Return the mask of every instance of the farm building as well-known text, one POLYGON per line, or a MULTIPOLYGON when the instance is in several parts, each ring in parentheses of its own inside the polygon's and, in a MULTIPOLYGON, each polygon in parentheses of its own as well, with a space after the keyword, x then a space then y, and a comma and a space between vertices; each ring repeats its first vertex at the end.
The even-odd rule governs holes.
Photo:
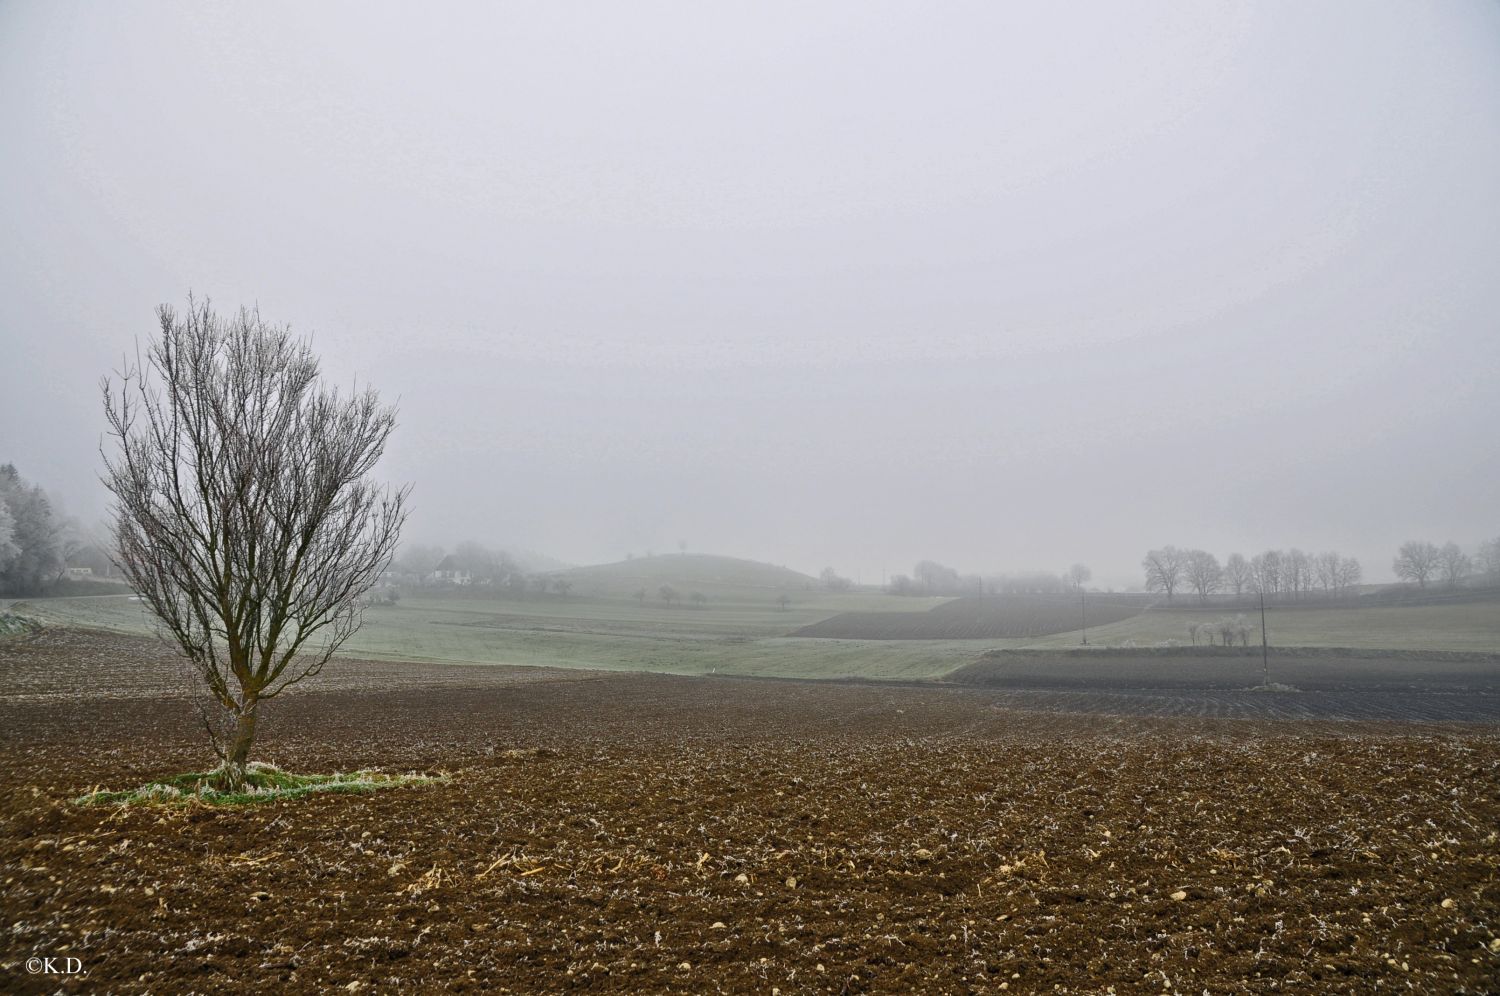
POLYGON ((453 554, 449 554, 444 557, 427 579, 429 583, 466 585, 473 584, 473 572, 469 566, 453 554))

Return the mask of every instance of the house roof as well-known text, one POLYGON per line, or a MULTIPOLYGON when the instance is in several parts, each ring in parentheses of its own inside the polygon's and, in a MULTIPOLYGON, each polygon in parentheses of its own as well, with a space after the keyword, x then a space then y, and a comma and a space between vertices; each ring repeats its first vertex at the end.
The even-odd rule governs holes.
POLYGON ((448 554, 439 563, 435 569, 435 572, 448 572, 455 571, 472 573, 472 567, 467 561, 452 554, 448 554))

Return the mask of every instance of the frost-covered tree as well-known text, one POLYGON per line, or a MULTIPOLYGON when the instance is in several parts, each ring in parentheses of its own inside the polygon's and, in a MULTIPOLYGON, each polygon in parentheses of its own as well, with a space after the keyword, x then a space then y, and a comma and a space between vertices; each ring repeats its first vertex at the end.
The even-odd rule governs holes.
POLYGON ((0 578, 3 578, 8 571, 13 560, 19 553, 19 548, 14 541, 14 521, 5 502, 0 499, 0 578))
POLYGON ((52 503, 42 488, 26 482, 12 464, 0 465, 0 502, 8 523, 8 539, 0 533, 0 591, 19 595, 36 594, 59 576, 64 565, 61 541, 62 526, 55 516, 52 503))

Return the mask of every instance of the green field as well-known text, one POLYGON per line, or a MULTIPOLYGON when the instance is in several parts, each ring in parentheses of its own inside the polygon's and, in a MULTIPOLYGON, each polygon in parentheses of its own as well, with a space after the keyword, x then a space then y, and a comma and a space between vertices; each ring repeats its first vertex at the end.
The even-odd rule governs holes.
MULTIPOLYGON (((1266 619, 1269 643, 1278 647, 1341 647, 1361 649, 1438 650, 1500 652, 1500 601, 1480 601, 1459 604, 1393 605, 1306 609, 1280 606, 1268 607, 1266 619)), ((1157 607, 1130 619, 1089 630, 1089 643, 1118 647, 1132 644, 1145 648, 1169 641, 1189 644, 1189 625, 1240 613, 1221 613, 1157 607)), ((1029 645, 1038 648, 1070 647, 1079 644, 1077 632, 1038 639, 1029 645)), ((1258 645, 1260 638, 1259 612, 1242 613, 1253 626, 1252 642, 1258 645)))
MULTIPOLYGON (((859 677, 915 679, 936 677, 966 663, 986 649, 1016 641, 852 641, 787 637, 783 635, 818 619, 844 611, 880 608, 895 611, 912 608, 912 600, 873 595, 808 594, 784 611, 767 602, 711 602, 702 609, 628 599, 589 599, 577 597, 513 600, 464 595, 407 596, 396 606, 376 606, 365 610, 362 628, 344 647, 346 657, 654 671, 684 674, 734 674, 798 677, 859 677)), ((12 611, 48 623, 139 633, 151 631, 141 604, 126 597, 33 600, 14 604, 12 611)))
MULTIPOLYGON (((1049 649, 1078 647, 1078 631, 1028 638, 885 640, 794 637, 788 634, 841 613, 903 613, 944 604, 945 599, 914 599, 867 593, 830 594, 804 588, 785 592, 791 601, 784 611, 776 601, 785 589, 746 582, 756 571, 721 574, 716 588, 707 572, 725 558, 662 558, 592 569, 605 575, 598 583, 603 590, 634 592, 648 575, 639 565, 658 570, 676 564, 697 574, 675 576, 664 571, 649 575, 657 584, 671 583, 683 592, 705 589, 706 605, 666 605, 656 596, 640 601, 626 593, 604 598, 584 593, 581 579, 573 594, 501 598, 481 588, 409 592, 398 605, 367 608, 363 626, 343 650, 349 657, 653 671, 683 674, 720 674, 823 678, 928 679, 943 675, 993 649, 1049 649)), ((1500 651, 1500 601, 1455 604, 1308 609, 1276 607, 1268 612, 1270 640, 1275 647, 1344 647, 1362 649, 1500 651)), ((21 600, 11 610, 46 623, 133 632, 151 631, 140 603, 127 596, 21 600)), ((1188 625, 1221 615, 1197 610, 1157 608, 1089 631, 1090 645, 1151 647, 1171 641, 1188 643, 1188 625)), ((1259 642, 1258 617, 1246 616, 1256 627, 1251 642, 1259 642)))
POLYGON ((686 602, 695 591, 713 603, 775 604, 782 594, 795 601, 819 595, 816 579, 787 568, 738 558, 699 554, 680 554, 636 558, 624 561, 553 572, 552 576, 573 583, 573 594, 589 598, 609 598, 632 599, 642 590, 649 600, 657 600, 660 586, 671 585, 686 602))

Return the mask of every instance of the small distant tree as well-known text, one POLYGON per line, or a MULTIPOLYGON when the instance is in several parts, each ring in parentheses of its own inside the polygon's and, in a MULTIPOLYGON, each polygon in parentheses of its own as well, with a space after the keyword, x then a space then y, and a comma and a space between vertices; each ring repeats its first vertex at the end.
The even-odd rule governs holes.
POLYGON ((1448 587, 1455 587, 1470 575, 1473 568, 1473 561, 1457 544, 1450 541, 1439 550, 1438 568, 1441 578, 1448 587))
POLYGON ((1168 546, 1155 550, 1149 551, 1142 563, 1145 573, 1145 582, 1148 590, 1165 592, 1169 602, 1183 580, 1187 563, 1185 552, 1173 546, 1168 546))
POLYGON ((1081 591, 1084 585, 1088 583, 1092 577, 1091 570, 1085 565, 1081 563, 1074 563, 1066 573, 1066 579, 1071 590, 1075 592, 1081 591))
POLYGON ((695 591, 690 594, 690 599, 694 604, 694 608, 702 608, 708 600, 706 595, 699 591, 695 591))
POLYGON ((1237 633, 1236 624, 1234 620, 1227 618, 1218 621, 1215 625, 1215 629, 1220 637, 1222 645, 1226 647, 1232 646, 1237 633))
POLYGON ((120 570, 157 617, 161 633, 195 669, 226 722, 206 724, 233 728, 221 750, 221 783, 230 790, 242 788, 261 704, 316 673, 360 625, 359 603, 392 556, 406 512, 407 490, 383 490, 367 480, 395 424, 395 415, 370 389, 348 398, 323 385, 309 345, 244 308, 230 320, 191 300, 185 315, 163 305, 158 311, 160 331, 142 365, 130 366, 102 385, 112 455, 106 452, 104 482, 114 498, 114 535, 120 570))
POLYGON ((785 591, 778 595, 776 601, 781 611, 785 611, 788 609, 791 600, 785 591))
POLYGON ((658 590, 658 594, 663 603, 669 606, 673 605, 680 597, 676 589, 671 584, 662 584, 658 590))
POLYGON ((647 591, 643 587, 638 589, 634 592, 633 596, 642 606, 647 596, 647 591))
POLYGON ((959 583, 959 575, 957 570, 932 560, 922 560, 915 565, 913 573, 916 582, 922 589, 922 594, 933 595, 945 595, 958 593, 959 583))
POLYGON ((1440 562, 1440 549, 1434 544, 1427 541, 1411 540, 1402 544, 1393 563, 1394 573, 1403 580, 1417 583, 1419 587, 1425 588, 1429 579, 1437 572, 1440 562))
POLYGON ((555 578, 553 582, 554 589, 562 596, 566 598, 571 592, 574 586, 574 582, 567 578, 555 578))

